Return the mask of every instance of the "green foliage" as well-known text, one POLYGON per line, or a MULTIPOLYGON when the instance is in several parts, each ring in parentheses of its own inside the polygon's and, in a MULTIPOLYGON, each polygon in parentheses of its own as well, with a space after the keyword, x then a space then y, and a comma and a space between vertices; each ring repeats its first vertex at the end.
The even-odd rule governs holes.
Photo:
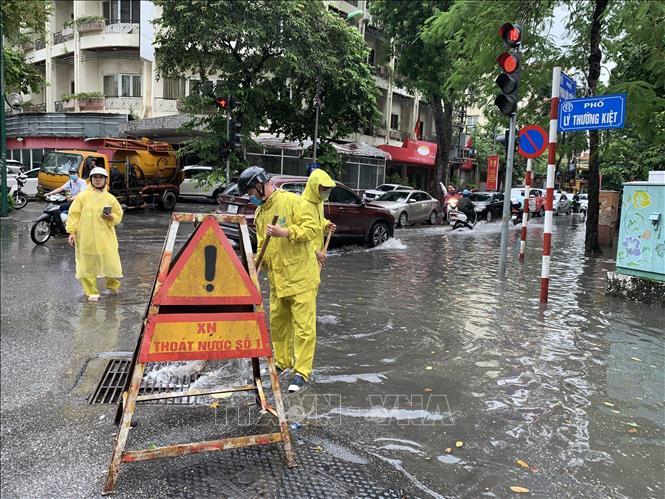
POLYGON ((197 187, 201 187, 206 189, 210 189, 214 186, 222 184, 222 185, 226 185, 225 170, 221 168, 214 168, 212 171, 199 174, 194 177, 194 182, 197 187))
MULTIPOLYGON (((344 173, 344 165, 340 156, 332 144, 324 142, 318 145, 317 150, 317 162, 321 164, 320 168, 325 171, 335 180, 342 181, 344 173)), ((313 154, 313 148, 311 147, 307 149, 307 153, 311 158, 313 154)))
POLYGON ((73 20, 69 20, 63 23, 63 27, 78 27, 89 22, 98 21, 105 21, 105 17, 97 15, 91 15, 87 16, 82 16, 73 20))
POLYGON ((303 0, 258 0, 250 2, 239 2, 232 0, 156 0, 156 4, 162 8, 162 15, 156 22, 158 33, 156 37, 158 71, 162 76, 179 77, 190 72, 204 82, 219 75, 222 81, 218 85, 202 84, 194 96, 184 99, 186 108, 198 115, 189 126, 210 131, 215 140, 196 138, 187 147, 206 157, 226 139, 226 116, 220 112, 210 113, 210 104, 214 96, 231 95, 241 103, 233 112, 234 118, 242 122, 244 135, 264 130, 284 134, 287 139, 304 139, 313 135, 315 115, 313 105, 318 79, 324 104, 319 123, 319 137, 324 140, 341 137, 372 124, 378 114, 376 106, 376 90, 370 69, 366 62, 367 49, 359 33, 325 9, 322 2, 303 0))
POLYGON ((396 184, 403 184, 402 176, 396 173, 389 174, 391 175, 386 176, 385 183, 396 184))
POLYGON ((73 94, 66 94, 61 96, 61 100, 65 102, 74 100, 83 101, 81 102, 102 98, 104 97, 104 94, 100 92, 81 92, 73 94))
POLYGON ((37 90, 44 84, 43 78, 33 65, 26 62, 21 51, 11 48, 34 39, 44 37, 46 24, 53 6, 49 0, 4 0, 0 4, 2 11, 2 32, 5 37, 4 51, 5 63, 5 83, 7 91, 19 91, 25 93, 37 90))

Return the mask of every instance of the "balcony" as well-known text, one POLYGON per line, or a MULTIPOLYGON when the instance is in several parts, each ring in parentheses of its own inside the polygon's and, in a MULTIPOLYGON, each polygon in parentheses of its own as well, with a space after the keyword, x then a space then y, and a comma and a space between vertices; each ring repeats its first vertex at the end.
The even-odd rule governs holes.
POLYGON ((155 98, 154 103, 154 110, 153 108, 155 114, 178 114, 179 112, 177 105, 178 99, 155 98))
POLYGON ((140 24, 137 22, 130 22, 126 23, 122 22, 116 22, 109 24, 107 24, 103 31, 107 34, 124 34, 137 33, 139 32, 140 24))
POLYGON ((142 97, 130 97, 119 96, 115 97, 105 97, 105 110, 120 110, 133 112, 137 112, 141 110, 143 103, 142 97))

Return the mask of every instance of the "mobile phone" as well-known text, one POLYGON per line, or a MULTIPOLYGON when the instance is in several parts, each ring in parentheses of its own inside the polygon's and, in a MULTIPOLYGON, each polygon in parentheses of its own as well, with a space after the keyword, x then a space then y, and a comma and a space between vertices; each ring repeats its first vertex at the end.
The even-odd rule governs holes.
POLYGON ((112 208, 109 206, 107 206, 103 208, 103 214, 106 215, 110 215, 111 213, 112 208))

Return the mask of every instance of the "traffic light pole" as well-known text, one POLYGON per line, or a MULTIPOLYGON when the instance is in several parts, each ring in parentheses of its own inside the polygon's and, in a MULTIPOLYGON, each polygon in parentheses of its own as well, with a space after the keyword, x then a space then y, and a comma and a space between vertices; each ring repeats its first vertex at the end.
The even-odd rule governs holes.
MULTIPOLYGON (((229 107, 227 119, 227 124, 226 139, 228 144, 231 144, 230 130, 231 116, 231 111, 230 107, 231 97, 228 97, 229 107)), ((227 187, 230 183, 230 154, 227 153, 226 160, 225 180, 227 187)))
POLYGON ((509 133, 507 149, 506 169, 504 187, 503 214, 498 275, 501 278, 505 277, 507 254, 509 226, 511 218, 511 194, 513 167, 516 123, 516 113, 513 113, 510 118, 509 133))
POLYGON ((313 146, 313 163, 316 163, 317 155, 318 126, 319 122, 320 104, 320 83, 317 77, 317 86, 315 102, 315 106, 316 110, 315 115, 315 124, 313 146))

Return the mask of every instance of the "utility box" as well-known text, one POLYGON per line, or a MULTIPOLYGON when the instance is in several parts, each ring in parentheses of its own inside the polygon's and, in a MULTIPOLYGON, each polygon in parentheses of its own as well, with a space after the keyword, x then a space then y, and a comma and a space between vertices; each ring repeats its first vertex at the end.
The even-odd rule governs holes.
POLYGON ((599 215, 598 230, 599 244, 611 247, 615 237, 618 220, 620 197, 619 191, 603 191, 601 190, 599 194, 599 215))
POLYGON ((631 182, 623 184, 623 197, 620 228, 616 258, 617 272, 621 274, 640 277, 658 281, 665 281, 665 181, 657 175, 649 176, 656 181, 642 182, 631 182))

